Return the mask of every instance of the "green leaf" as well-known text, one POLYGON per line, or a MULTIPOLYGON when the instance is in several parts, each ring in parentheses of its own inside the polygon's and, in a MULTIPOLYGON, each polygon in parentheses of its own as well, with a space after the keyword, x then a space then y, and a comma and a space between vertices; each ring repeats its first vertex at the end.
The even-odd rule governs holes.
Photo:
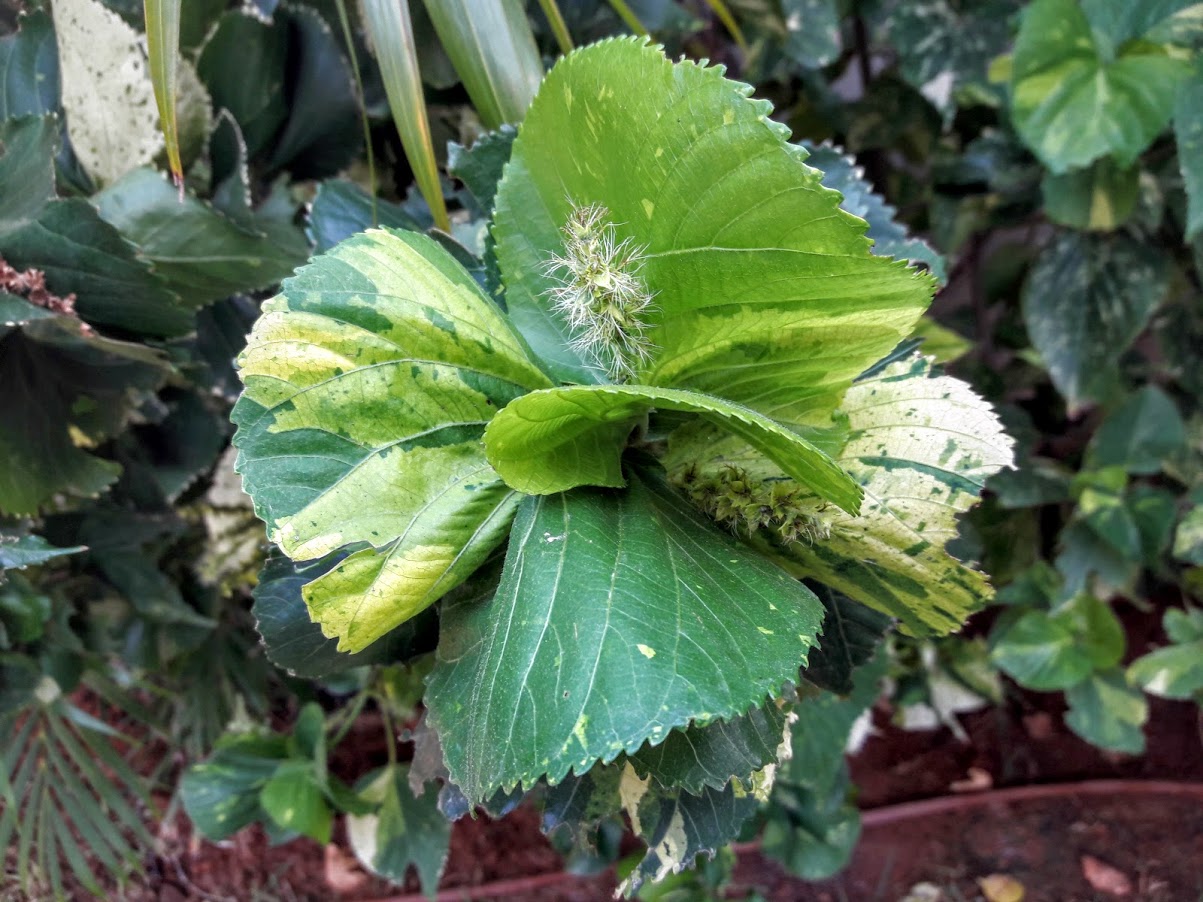
POLYGON ((258 799, 262 808, 280 828, 307 836, 324 845, 330 841, 332 825, 332 813, 316 780, 313 761, 287 761, 282 763, 260 789, 258 799))
POLYGON ((956 516, 976 503, 985 480, 1012 462, 1012 444, 992 410, 963 383, 950 377, 931 375, 929 361, 917 358, 895 363, 849 389, 840 407, 852 432, 836 462, 865 488, 865 501, 857 518, 834 512, 822 515, 830 532, 822 541, 776 544, 773 549, 798 575, 812 578, 901 621, 906 630, 918 635, 953 632, 992 593, 984 575, 955 559, 943 546, 957 534, 956 516))
POLYGON ((340 640, 339 651, 359 651, 439 598, 470 575, 505 537, 517 499, 486 463, 480 436, 496 410, 530 389, 548 385, 505 320, 470 277, 434 240, 416 233, 376 231, 349 239, 284 282, 283 294, 266 304, 239 362, 246 390, 231 416, 238 426, 239 470, 272 539, 294 560, 312 560, 346 547, 354 552, 303 590, 312 618, 340 640))
POLYGON ((220 740, 216 749, 206 760, 187 769, 180 781, 180 793, 184 808, 197 830, 210 840, 217 841, 224 839, 258 819, 261 811, 259 793, 276 771, 286 754, 284 736, 230 735, 220 740))
POLYGON ((1171 24, 1180 13, 1198 13, 1191 8, 1198 5, 1194 0, 1144 0, 1138 3, 1123 2, 1119 0, 1082 0, 1082 8, 1101 47, 1111 54, 1127 41, 1145 36, 1151 41, 1160 44, 1161 38, 1153 36, 1171 24))
POLYGON ((308 566, 297 566, 276 550, 269 555, 256 585, 252 610, 268 660, 295 677, 321 679, 360 666, 405 660, 421 650, 432 650, 434 643, 426 635, 433 632, 431 618, 420 617, 409 620, 364 651, 357 654, 345 654, 337 650, 337 640, 323 636, 320 625, 311 621, 302 593, 302 587, 331 568, 333 562, 324 560, 308 566))
POLYGON ((1203 230, 1203 60, 1196 60, 1190 79, 1179 88, 1174 111, 1174 124, 1178 150, 1178 159, 1187 196, 1186 238, 1191 240, 1203 230))
POLYGON ((482 5, 464 0, 426 0, 425 6, 445 51, 452 61, 478 115, 487 129, 496 129, 503 124, 520 122, 543 78, 543 67, 523 5, 517 0, 506 0, 482 5))
POLYGON ((850 785, 846 766, 840 764, 844 779, 823 790, 803 788, 782 788, 775 794, 769 816, 762 835, 762 849, 766 856, 779 862, 791 873, 807 880, 821 880, 833 876, 847 865, 861 835, 861 822, 859 810, 848 800, 850 785))
POLYGON ((485 432, 486 452, 492 465, 509 486, 529 494, 551 494, 584 485, 619 487, 624 485, 620 453, 637 421, 654 409, 694 413, 740 437, 778 465, 785 474, 854 515, 860 508, 861 494, 853 480, 821 450, 795 432, 747 408, 693 392, 634 385, 597 385, 556 388, 530 393, 511 403, 492 420, 485 432))
POLYGON ((1113 363, 1143 329, 1165 294, 1170 276, 1169 260, 1157 249, 1123 236, 1101 238, 1071 232, 1063 235, 1040 255, 1026 282, 1022 298, 1024 321, 1033 345, 1040 354, 1055 385, 1073 409, 1094 398, 1113 371, 1113 363))
POLYGON ((417 872, 422 891, 433 900, 449 851, 451 823, 438 809, 438 793, 428 790, 415 797, 409 783, 407 767, 393 765, 381 769, 363 780, 361 794, 380 806, 377 814, 347 816, 348 840, 358 859, 372 871, 396 883, 404 883, 411 864, 417 872))
POLYGON ((1052 221, 1077 229, 1104 231, 1114 230, 1128 218, 1135 209, 1140 195, 1140 169, 1136 166, 1122 168, 1106 157, 1096 161, 1087 168, 1075 169, 1062 173, 1047 172, 1041 184, 1045 213, 1052 221))
POLYGON ((896 220, 896 210, 875 192, 854 158, 829 145, 815 146, 806 141, 800 144, 810 153, 806 163, 822 171, 822 185, 843 193, 842 209, 865 220, 869 226, 866 236, 875 242, 872 250, 875 255, 897 258, 926 265, 942 286, 947 280, 947 265, 944 257, 923 240, 910 236, 905 226, 896 220))
POLYGON ((1077 638, 1076 647, 1088 656, 1095 671, 1102 671, 1118 665, 1124 654, 1126 643, 1124 629, 1118 618, 1107 603, 1084 592, 1076 596, 1067 603, 1058 607, 1053 615, 1053 619, 1068 626, 1077 638))
POLYGON ((420 230, 420 224, 400 206, 369 195, 352 182, 336 179, 320 183, 309 211, 308 235, 315 245, 315 253, 324 253, 352 235, 377 227, 420 230))
POLYGON ((560 381, 599 382, 601 373, 569 347, 570 329, 553 310, 547 292, 556 284, 545 265, 564 250, 561 230, 575 207, 598 204, 607 208, 617 241, 629 239, 646 257, 639 275, 656 297, 646 317, 653 357, 632 382, 713 394, 790 423, 826 417, 853 378, 905 338, 931 297, 931 278, 870 253, 862 222, 838 210, 838 195, 821 187, 821 174, 802 163, 802 150, 786 144, 782 126, 767 120, 768 104, 748 99, 751 88, 722 78, 722 69, 668 61, 659 50, 632 39, 615 38, 565 56, 547 76, 521 128, 497 195, 494 234, 511 317, 560 381))
POLYGON ((1197 490, 1189 496, 1194 505, 1184 513, 1175 531, 1173 549, 1173 555, 1178 560, 1198 566, 1203 566, 1203 490, 1197 490))
POLYGON ((900 57, 899 70, 903 78, 930 102, 942 114, 946 126, 950 125, 957 109, 958 94, 970 88, 988 95, 994 91, 989 82, 987 70, 991 62, 1008 48, 1012 33, 1010 19, 1021 4, 1018 0, 980 0, 968 4, 950 0, 917 3, 903 0, 891 5, 883 18, 893 47, 900 57))
POLYGON ((0 70, 6 73, 0 93, 0 120, 29 115, 40 116, 57 111, 59 104, 59 67, 57 47, 50 17, 45 10, 32 10, 20 16, 17 21, 19 31, 0 37, 0 70))
POLYGON ((432 724, 439 733, 453 780, 474 800, 519 783, 530 787, 543 775, 553 784, 569 773, 664 740, 673 728, 741 715, 796 677, 820 623, 821 606, 807 589, 704 520, 656 474, 632 471, 627 491, 582 490, 524 500, 515 523, 501 585, 492 601, 470 600, 444 606, 438 664, 430 678, 426 700, 432 724))
POLYGON ((165 148, 142 37, 98 0, 62 0, 54 5, 55 30, 61 70, 62 100, 73 150, 87 172, 100 184, 111 183, 133 168, 150 162, 165 148))
POLYGON ((211 206, 188 194, 181 203, 178 193, 157 171, 138 168, 93 198, 102 216, 138 247, 140 257, 151 264, 186 304, 197 307, 236 293, 265 288, 278 282, 304 261, 308 250, 303 240, 286 244, 260 230, 253 230, 216 212, 211 206))
POLYGON ((683 790, 696 795, 702 793, 705 786, 720 791, 733 780, 744 780, 771 764, 776 764, 784 743, 787 720, 787 712, 772 701, 728 721, 719 721, 706 725, 672 730, 664 741, 657 745, 648 745, 629 755, 628 760, 640 778, 652 777, 666 790, 683 790))
POLYGON ((657 882, 692 865, 698 855, 709 854, 735 840, 744 825, 760 808, 761 800, 754 794, 742 791, 733 782, 720 790, 705 788, 697 795, 677 790, 659 791, 649 786, 649 781, 640 782, 632 772, 626 771, 623 776, 622 799, 633 830, 648 846, 648 851, 620 888, 627 896, 636 891, 646 881, 657 882))
POLYGON ((1030 610, 992 635, 990 659, 1001 669, 1025 687, 1042 691, 1065 689, 1078 685, 1093 672, 1094 666, 1090 654, 1078 645, 1077 639, 1069 624, 1058 620, 1039 610, 1030 610))
POLYGON ((1184 643, 1203 640, 1203 610, 1196 608, 1187 609, 1171 609, 1166 612, 1163 618, 1163 626, 1170 640, 1177 643, 1184 643))
POLYGON ((1018 469, 1001 471, 990 479, 987 486, 1003 508, 1011 510, 1057 503, 1070 500, 1070 475, 1056 462, 1030 456, 1018 469))
POLYGON ((85 546, 56 547, 38 535, 11 535, 0 533, 0 571, 11 569, 23 569, 29 566, 36 566, 66 555, 70 555, 87 550, 85 546))
POLYGON ((225 109, 235 118, 245 139, 249 155, 253 158, 265 153, 274 137, 287 120, 289 107, 285 94, 285 71, 288 48, 287 29, 281 24, 270 24, 243 12, 232 11, 223 15, 203 46, 197 61, 197 72, 210 94, 215 109, 225 109))
POLYGON ((1126 673, 1128 681, 1148 693, 1165 698, 1189 700, 1203 693, 1203 639, 1157 649, 1133 661, 1128 667, 1126 673))
POLYGON ((1163 47, 1135 41, 1118 50, 1099 40, 1078 0, 1035 0, 1025 9, 1014 52, 1012 75, 1012 117, 1022 138, 1055 174, 1086 165, 1103 156, 1111 156, 1122 168, 1131 165, 1170 121, 1178 85, 1189 76, 1189 64, 1165 54, 1163 47))
POLYGON ((358 127, 360 113, 349 64, 342 54, 339 42, 318 11, 300 5, 283 7, 275 13, 280 27, 286 27, 290 38, 286 65, 272 78, 287 84, 289 115, 284 127, 272 141, 268 168, 287 167, 296 179, 316 179, 336 174, 351 164, 362 147, 361 131, 358 127))
POLYGON ((1185 427, 1175 403, 1159 387, 1147 385, 1130 397, 1104 420, 1092 438, 1088 451, 1090 465, 1096 467, 1121 467, 1133 475, 1152 475, 1160 472, 1166 460, 1179 452, 1185 445, 1185 427))
POLYGON ((498 185, 502 177, 505 165, 509 160, 516 135, 514 128, 508 125, 480 136, 469 148, 454 142, 449 142, 447 168, 449 174, 463 182, 483 211, 492 211, 498 185))
POLYGON ((868 663, 857 668, 853 674, 851 691, 844 698, 825 690, 802 698, 795 708, 796 717, 791 719, 791 754, 780 768, 779 781, 784 784, 808 789, 824 797, 835 787, 843 783, 844 756, 849 737, 856 722, 877 701, 889 663, 889 655, 880 652, 868 663))
POLYGON ((1101 748, 1129 754, 1141 754, 1145 749, 1144 724, 1148 716, 1148 705, 1144 695, 1127 685, 1121 671, 1094 674, 1088 679, 1066 690, 1066 699, 1070 708, 1064 721, 1077 735, 1101 748))
POLYGON ((0 186, 5 198, 5 205, 0 215, 0 236, 34 219, 55 195, 54 157, 59 125, 54 116, 27 116, 0 122, 0 186))
POLYGON ((0 458, 7 462, 0 470, 0 512, 19 515, 35 513, 58 493, 78 497, 93 497, 115 480, 121 469, 117 463, 97 457, 85 450, 119 431, 130 413, 135 390, 156 388, 167 372, 161 356, 142 346, 104 339, 83 330, 80 321, 67 316, 45 316, 43 311, 22 300, 18 304, 36 313, 17 328, 0 327, 0 401, 0 458))
POLYGON ((853 676, 857 669, 872 657, 887 630, 892 626, 893 620, 880 612, 850 599, 842 593, 815 582, 810 586, 826 609, 821 636, 821 645, 810 653, 803 678, 822 689, 843 694, 853 692, 853 676))
POLYGON ((782 0, 781 9, 787 34, 783 50, 790 59, 802 67, 814 69, 826 66, 839 57, 843 44, 841 32, 841 17, 838 0, 782 0))
POLYGON ((194 326, 194 314, 168 286, 167 282, 136 254, 136 248, 102 217, 88 201, 78 198, 51 201, 30 223, 0 236, 0 252, 14 267, 39 269, 45 273, 48 288, 61 296, 76 294, 75 310, 89 322, 114 326, 137 334, 166 337, 188 333, 194 326))

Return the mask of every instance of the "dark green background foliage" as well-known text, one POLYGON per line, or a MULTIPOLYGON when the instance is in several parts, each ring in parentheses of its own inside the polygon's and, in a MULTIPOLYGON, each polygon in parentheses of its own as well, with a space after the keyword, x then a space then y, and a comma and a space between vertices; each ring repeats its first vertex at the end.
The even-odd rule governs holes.
MULTIPOLYGON (((507 308, 524 335, 513 343, 514 397, 564 375, 597 382, 538 305, 548 274, 533 266, 514 276, 535 228, 557 240, 556 206, 573 202, 536 184, 556 164, 556 119, 485 129, 531 98, 530 65, 550 67, 561 51, 538 5, 508 4, 524 69, 467 69, 452 16, 431 19, 411 0, 426 107, 452 230, 438 231, 392 117, 380 67, 357 10, 329 0, 182 3, 179 53, 182 186, 170 184, 148 81, 135 91, 149 109, 103 87, 138 45, 143 5, 116 0, 48 3, 0 3, 0 728, 13 739, 0 753, 0 840, 13 881, 66 896, 78 885, 97 893, 134 873, 150 836, 137 807, 154 789, 176 790, 200 832, 215 839, 257 822, 277 841, 304 834, 326 842, 339 815, 367 867, 400 882, 412 866, 433 893, 447 853, 450 821, 479 802, 499 813, 524 797, 542 810, 544 828, 577 865, 613 860, 617 822, 629 826, 652 850, 624 864, 632 889, 739 837, 762 829, 765 849, 802 877, 819 878, 844 865, 860 829, 842 750, 889 674, 897 711, 920 705, 946 719, 948 687, 995 702, 1020 691, 1064 692, 1067 728, 1102 748, 1139 755, 1150 696, 1203 701, 1203 25, 1185 0, 727 0, 738 36, 704 3, 642 0, 629 6, 671 57, 710 58, 764 100, 843 208, 866 221, 874 255, 912 262, 941 289, 912 336, 858 385, 894 385, 919 349, 993 405, 1016 443, 1015 467, 988 478, 984 503, 961 516, 948 550, 977 563, 998 593, 960 637, 909 638, 893 625, 923 633, 923 581, 877 580, 876 562, 905 559, 928 575, 942 549, 886 538, 858 570, 835 540, 785 550, 773 535, 723 534, 645 459, 627 458, 627 493, 590 488, 538 499, 492 484, 488 511, 518 524, 507 563, 504 527, 480 542, 459 588, 352 655, 311 621, 305 585, 341 580, 375 554, 367 542, 335 544, 298 564, 273 549, 235 470, 230 413, 242 390, 234 364, 265 300, 305 262, 372 226, 393 227, 499 321, 507 308), (601 692, 581 714, 610 724, 587 739, 573 709, 525 710, 526 682, 495 686, 487 699, 519 713, 505 747, 475 687, 496 671, 507 598, 574 604, 581 629, 606 628, 589 596, 541 584, 563 558, 542 538, 570 532, 572 521, 620 592, 644 592, 610 523, 646 531, 644 572, 670 570, 689 558, 700 594, 675 606, 680 615, 788 596, 799 616, 741 611, 766 634, 757 658, 731 664, 731 683, 697 688, 665 670, 660 695, 623 698, 623 681, 654 670, 655 649, 606 631, 601 692), (384 722, 387 752, 347 783, 330 774, 327 761, 366 710, 384 722), (149 741, 182 751, 189 769, 136 771, 122 755, 149 741), (108 52, 79 60, 80 22, 93 24, 108 52), (1162 624, 1150 642, 1130 642, 1124 625, 1150 616, 1162 624), (785 688, 753 667, 767 659, 793 668, 785 688), (471 742, 438 745, 461 714, 471 742), (878 586, 872 609, 850 597, 878 586), (723 582, 719 558, 747 582, 723 582), (536 200, 547 222, 524 216, 536 200)), ((870 490, 877 488, 852 402, 843 423, 793 422, 790 441, 820 448, 870 490)), ((607 2, 560 0, 576 45, 632 30, 607 2)), ((260 472, 289 513, 310 503, 318 457, 260 472)), ((963 457, 922 462, 931 484, 975 494, 988 469, 963 457)), ((700 428, 657 446, 680 420, 652 420, 645 445, 663 458, 719 440, 700 428)), ((686 384, 675 416, 688 417, 705 391, 750 404, 721 373, 686 384)), ((948 595, 945 627, 965 620, 983 584, 975 573, 948 595)), ((320 293, 331 271, 317 265, 285 286, 287 300, 320 293)), ((718 620, 696 631, 700 650, 735 659, 718 620)), ((742 193, 757 198, 787 165, 773 157, 742 193)), ((693 880, 714 887, 730 862, 720 856, 693 880)), ((859 489, 850 479, 828 495, 846 508, 859 489)), ((684 285, 690 273, 661 261, 649 266, 684 285)), ((357 260, 362 238, 323 260, 357 260)), ((513 624, 515 642, 538 632, 535 620, 513 624)), ((667 382, 645 406, 670 405, 667 382)), ((309 435, 278 446, 303 455, 309 435)), ((262 413, 244 400, 239 424, 262 413)), ((249 483, 267 520, 277 515, 249 483)))

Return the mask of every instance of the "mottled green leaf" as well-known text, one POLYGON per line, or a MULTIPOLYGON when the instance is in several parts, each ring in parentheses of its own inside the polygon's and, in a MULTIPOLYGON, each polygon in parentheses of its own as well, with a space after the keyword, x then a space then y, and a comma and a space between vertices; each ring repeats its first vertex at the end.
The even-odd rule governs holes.
POLYGON ((625 492, 581 489, 560 495, 527 498, 519 510, 500 587, 492 600, 472 600, 443 607, 439 661, 430 679, 427 700, 431 721, 441 736, 452 779, 473 799, 483 798, 499 787, 531 786, 542 776, 555 784, 568 773, 660 741, 674 728, 741 715, 794 678, 814 643, 822 608, 806 588, 704 520, 655 473, 631 471, 625 492))
POLYGON ((165 147, 147 63, 145 39, 97 0, 58 0, 53 10, 61 71, 62 103, 74 152, 89 174, 103 185, 114 181, 135 167, 151 162, 165 147))
POLYGON ((797 64, 806 68, 819 68, 827 65, 840 56, 842 45, 840 3, 836 0, 781 0, 781 9, 787 34, 783 49, 786 55, 797 64))
POLYGON ((930 299, 931 278, 870 253, 862 222, 838 210, 838 195, 821 187, 821 174, 803 164, 801 150, 786 143, 782 127, 767 119, 768 104, 748 99, 751 88, 723 79, 721 69, 668 61, 659 50, 630 39, 616 39, 592 46, 562 59, 548 75, 522 125, 497 196, 494 232, 510 313, 532 346, 563 381, 599 382, 601 372, 568 347, 569 332, 546 295, 555 283, 545 264, 563 249, 561 230, 575 205, 599 204, 608 209, 617 240, 630 239, 647 257, 640 275, 656 298, 646 317, 653 354, 632 382, 712 393, 790 423, 827 415, 851 380, 905 337, 930 299))
POLYGON ((649 780, 641 781, 628 769, 623 775, 622 800, 634 831, 648 846, 647 853, 620 888, 628 895, 637 890, 645 881, 658 882, 693 865, 698 855, 709 854, 735 840, 743 826, 759 809, 762 799, 732 783, 721 789, 704 788, 698 795, 678 790, 656 791, 649 780))
POLYGON ((261 788, 258 797, 259 804, 275 824, 287 831, 305 835, 322 844, 329 843, 332 826, 332 813, 317 782, 313 762, 304 760, 282 762, 261 788))
POLYGON ((1170 273, 1169 260, 1156 248, 1122 236, 1102 238, 1072 232, 1064 234, 1040 255, 1026 282, 1022 298, 1024 319, 1031 341, 1045 363, 1055 385, 1074 409, 1091 399, 1105 382, 1115 360, 1143 329, 1166 292, 1170 273))
POLYGON ((58 53, 51 18, 45 10, 32 10, 18 18, 18 32, 0 37, 0 71, 5 73, 0 89, 0 120, 27 115, 43 115, 56 111, 59 106, 59 76, 58 53))
POLYGON ((420 230, 420 224, 398 205, 370 196, 354 183, 338 178, 320 183, 309 211, 308 233, 315 246, 315 253, 323 253, 353 235, 371 228, 384 227, 420 230))
POLYGON ((1115 49, 1094 30, 1078 0, 1035 0, 1025 9, 1012 61, 1012 115, 1017 129, 1027 144, 1049 168, 1058 174, 1109 155, 1123 167, 1133 163, 1170 121, 1178 86, 1190 75, 1190 64, 1166 54, 1162 47, 1139 41, 1115 49))
POLYGON ((1114 230, 1128 218, 1135 209, 1140 193, 1140 169, 1135 166, 1125 168, 1118 166, 1109 158, 1101 158, 1086 168, 1072 169, 1063 173, 1046 172, 1041 185, 1045 212, 1052 221, 1077 229, 1104 231, 1114 230))
POLYGON ((583 485, 619 487, 625 484, 620 455, 635 424, 654 409, 694 413, 743 439, 779 466, 784 473, 853 515, 860 510, 861 495, 855 483, 825 453, 797 433, 747 408, 694 392, 634 385, 600 385, 554 388, 529 394, 510 403, 487 427, 485 434, 487 458, 508 485, 529 494, 550 494, 583 485))
POLYGON ((1021 6, 1020 0, 972 0, 966 3, 955 0, 931 0, 924 2, 902 0, 888 6, 883 18, 892 45, 900 59, 900 71, 904 79, 924 96, 943 116, 947 126, 957 111, 957 94, 971 88, 986 93, 991 90, 986 71, 993 60, 1007 49, 1012 35, 1011 18, 1021 6))
POLYGON ((1185 426, 1174 402, 1159 387, 1147 385, 1128 399, 1104 420, 1092 438, 1088 453, 1091 465, 1097 467, 1122 467, 1130 474, 1151 475, 1160 471, 1167 459, 1181 450, 1185 443, 1185 426))
POLYGON ((1053 618, 1044 611, 1030 610, 991 637, 991 660, 1002 670, 1026 687, 1043 691, 1066 689, 1082 682, 1094 669, 1091 657, 1084 648, 1079 647, 1077 637, 1069 624, 1053 618))
POLYGON ((787 713, 773 701, 764 706, 752 708, 746 715, 705 725, 673 730, 661 744, 646 746, 628 756, 628 760, 640 778, 653 777, 661 787, 700 794, 705 786, 720 791, 733 780, 745 780, 768 765, 777 763, 784 746, 787 713))
POLYGON ((449 852, 451 822, 438 810, 438 793, 429 789, 416 797, 410 787, 407 766, 389 765, 362 780, 361 796, 380 805, 376 814, 347 816, 347 829, 350 845, 361 862, 372 871, 396 883, 404 883, 411 864, 416 870, 422 891, 433 899, 449 852))
POLYGON ((865 500, 857 518, 831 511, 819 514, 828 528, 827 536, 811 543, 800 541, 774 548, 800 576, 810 577, 899 620, 914 634, 946 633, 959 628, 969 614, 990 597, 991 590, 984 575, 960 562, 944 549, 957 532, 956 516, 976 503, 986 479, 1012 463, 1012 443, 990 407, 961 382, 950 377, 931 375, 929 361, 919 358, 895 363, 849 389, 840 407, 848 419, 850 439, 835 461, 864 486, 865 500))
POLYGON ((268 287, 276 283, 303 262, 309 250, 302 239, 287 243, 221 215, 206 203, 188 194, 181 203, 177 190, 156 171, 144 168, 135 170, 93 198, 101 216, 138 247, 140 257, 149 262, 189 306, 197 306, 241 292, 268 287))
POLYGON ((1070 708, 1065 718, 1066 725, 1078 735, 1089 742, 1104 749, 1130 754, 1140 754, 1145 750, 1144 724, 1148 716, 1148 704, 1143 694, 1126 683, 1122 672, 1117 670, 1092 675, 1086 680, 1066 690, 1066 699, 1070 708))
POLYGON ((1128 681, 1148 693, 1165 698, 1189 700, 1203 693, 1203 640, 1196 640, 1157 649, 1133 661, 1128 667, 1126 672, 1128 681))
POLYGON ((267 303, 239 363, 246 390, 234 411, 240 472, 273 541, 295 560, 312 560, 344 548, 353 553, 302 590, 312 616, 328 635, 340 638, 339 651, 359 651, 463 581, 505 537, 517 499, 486 463, 480 436, 496 410, 528 390, 548 385, 502 316, 461 267, 433 240, 417 233, 373 231, 348 240, 286 281, 281 295, 267 303))
POLYGON ((1173 547, 1173 555, 1178 560, 1198 566, 1203 566, 1203 489, 1196 489, 1189 497, 1192 505, 1183 515, 1176 529, 1173 547))

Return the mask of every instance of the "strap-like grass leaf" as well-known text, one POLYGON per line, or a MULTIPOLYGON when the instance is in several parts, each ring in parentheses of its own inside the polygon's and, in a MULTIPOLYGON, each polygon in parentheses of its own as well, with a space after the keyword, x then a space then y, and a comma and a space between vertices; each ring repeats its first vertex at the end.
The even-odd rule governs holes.
POLYGON ((434 240, 416 233, 373 231, 353 237, 285 282, 282 295, 267 303, 239 363, 246 390, 232 417, 238 425, 239 470, 272 539, 294 560, 310 560, 348 546, 354 552, 303 590, 311 613, 327 635, 340 637, 340 651, 358 651, 425 607, 466 578, 504 537, 517 499, 485 460, 481 434, 498 409, 527 391, 549 385, 503 317, 466 272, 434 240))
POLYGON ((579 489, 559 495, 525 498, 516 519, 500 585, 494 597, 444 604, 438 661, 426 695, 431 721, 440 736, 452 780, 473 800, 519 783, 529 786, 544 776, 553 784, 569 773, 664 740, 674 728, 743 714, 796 677, 821 623, 822 607, 807 588, 705 520, 655 472, 634 470, 627 490, 579 489))
POLYGON ((793 431, 745 407, 694 392, 629 385, 600 385, 554 388, 528 394, 510 403, 487 427, 486 448, 490 462, 509 486, 530 494, 549 494, 583 485, 624 486, 620 453, 636 421, 654 408, 694 413, 736 434, 774 461, 787 474, 854 515, 859 509, 862 494, 855 482, 818 448, 793 431))
POLYGON ((490 129, 521 121, 543 77, 543 67, 523 4, 517 0, 503 0, 482 4, 468 0, 426 0, 425 6, 443 47, 452 61, 482 122, 490 129))
POLYGON ((632 39, 617 39, 583 49, 561 60, 546 78, 522 126, 497 197, 494 230, 510 313, 539 356, 550 361, 563 381, 599 382, 599 371, 569 347, 570 330, 553 309, 547 292, 557 284, 547 270, 548 260, 564 253, 562 229, 575 207, 597 204, 607 208, 617 241, 629 239, 647 258, 639 274, 655 299, 646 316, 652 355, 632 382, 693 390, 726 398, 781 420, 803 422, 816 411, 830 412, 851 380, 906 336, 930 299, 932 279, 901 264, 872 255, 863 222, 839 209, 840 195, 821 186, 821 173, 803 164, 803 152, 785 142, 783 127, 768 120, 769 104, 749 99, 750 88, 724 79, 720 68, 670 62, 659 50, 632 39))

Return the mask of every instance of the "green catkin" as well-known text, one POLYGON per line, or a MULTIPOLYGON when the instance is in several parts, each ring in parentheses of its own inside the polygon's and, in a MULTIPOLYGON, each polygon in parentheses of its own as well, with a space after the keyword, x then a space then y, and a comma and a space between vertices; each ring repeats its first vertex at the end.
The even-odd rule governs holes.
POLYGON ((646 336, 648 328, 645 317, 652 310, 653 292, 649 291, 639 274, 644 262, 644 249, 629 238, 619 241, 607 207, 598 204, 575 208, 562 229, 564 253, 550 258, 545 267, 545 274, 559 282, 547 292, 554 310, 564 318, 571 331, 570 347, 604 366, 612 382, 625 382, 635 375, 639 366, 650 360, 653 346, 646 336))
POLYGON ((761 529, 774 531, 785 543, 805 542, 811 544, 830 537, 830 526, 821 515, 824 505, 817 504, 815 496, 797 483, 787 479, 755 480, 739 467, 727 466, 715 471, 703 473, 695 466, 689 466, 674 477, 674 481, 700 509, 717 522, 736 532, 742 531, 750 535, 761 529))

